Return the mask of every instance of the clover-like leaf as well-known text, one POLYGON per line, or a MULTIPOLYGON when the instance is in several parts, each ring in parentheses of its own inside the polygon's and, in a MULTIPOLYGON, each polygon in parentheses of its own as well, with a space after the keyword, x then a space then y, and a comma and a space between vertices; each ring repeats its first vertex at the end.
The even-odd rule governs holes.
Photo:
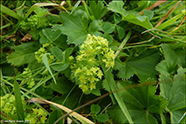
POLYGON ((101 109, 101 107, 100 106, 96 104, 92 104, 91 107, 91 111, 93 115, 95 115, 99 113, 101 109))
POLYGON ((59 47, 55 46, 50 49, 52 54, 58 59, 58 60, 63 61, 63 53, 61 49, 59 47))

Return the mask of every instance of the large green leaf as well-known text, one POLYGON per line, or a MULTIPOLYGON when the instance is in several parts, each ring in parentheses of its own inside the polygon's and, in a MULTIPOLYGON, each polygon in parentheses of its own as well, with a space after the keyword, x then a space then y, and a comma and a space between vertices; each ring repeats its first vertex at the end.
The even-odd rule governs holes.
POLYGON ((173 79, 168 75, 162 73, 160 76, 160 87, 161 93, 160 95, 166 98, 167 98, 168 102, 168 106, 167 106, 169 113, 170 111, 171 119, 171 123, 178 123, 179 119, 181 118, 184 113, 184 109, 186 109, 186 78, 185 80, 186 73, 185 75, 186 70, 182 68, 179 68, 178 70, 178 74, 174 76, 174 79, 173 79))
POLYGON ((28 43, 22 43, 21 45, 12 47, 12 49, 16 50, 10 54, 7 59, 8 59, 8 62, 17 66, 19 66, 25 64, 30 63, 35 60, 35 51, 37 51, 39 49, 40 45, 39 43, 35 42, 32 42, 28 43))
POLYGON ((76 45, 78 45, 82 43, 86 40, 87 34, 88 34, 86 30, 88 26, 88 21, 85 15, 84 11, 75 11, 77 12, 71 15, 66 14, 68 13, 62 12, 60 13, 60 17, 64 26, 59 27, 59 28, 62 32, 64 34, 68 36, 68 44, 73 43, 76 45))
MULTIPOLYGON (((140 86, 142 87, 127 89, 128 90, 123 90, 119 92, 123 99, 131 116, 134 123, 157 123, 157 120, 153 117, 152 113, 162 113, 165 108, 167 104, 167 102, 165 98, 155 95, 156 89, 156 87, 154 86, 140 86)), ((108 110, 108 114, 117 122, 127 123, 126 117, 124 115, 121 110, 122 109, 119 109, 118 105, 117 105, 110 107, 108 110)), ((123 89, 125 86, 129 86, 132 84, 129 82, 125 82, 121 85, 122 84, 118 84, 118 87, 123 89)))
POLYGON ((149 20, 147 16, 143 16, 139 15, 139 13, 135 11, 127 11, 123 8, 124 2, 122 1, 113 1, 109 3, 108 8, 110 10, 117 13, 121 14, 122 18, 122 20, 124 20, 134 24, 138 25, 147 29, 152 29, 153 27, 149 20))
MULTIPOLYGON (((118 74, 116 75, 121 78, 127 79, 134 75, 135 74, 142 80, 143 80, 149 77, 155 77, 155 73, 156 73, 155 69, 155 65, 156 65, 159 58, 158 50, 157 49, 153 49, 151 50, 147 50, 142 54, 138 57, 132 58, 134 59, 129 59, 129 60, 123 63, 124 67, 120 69, 118 74)), ((121 64, 121 62, 117 62, 120 64, 121 64)))

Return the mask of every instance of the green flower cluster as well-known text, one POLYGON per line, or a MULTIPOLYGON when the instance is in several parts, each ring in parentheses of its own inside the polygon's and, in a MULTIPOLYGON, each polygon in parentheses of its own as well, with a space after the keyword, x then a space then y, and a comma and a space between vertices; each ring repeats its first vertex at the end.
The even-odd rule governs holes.
MULTIPOLYGON (((43 45, 39 50, 35 52, 35 57, 39 63, 41 63, 43 59, 44 54, 47 53, 47 48, 48 50, 51 46, 52 48, 52 44, 48 43, 44 44, 43 45)), ((48 62, 50 63, 54 61, 54 57, 55 56, 51 55, 46 56, 48 57, 48 62)))
POLYGON ((47 114, 40 108, 33 108, 33 110, 32 108, 33 112, 28 114, 25 118, 25 120, 29 120, 31 124, 32 124, 35 123, 33 124, 38 123, 45 123, 45 122, 47 119, 47 114))
MULTIPOLYGON (((26 79, 27 78, 29 78, 32 74, 31 70, 28 68, 24 68, 24 71, 21 73, 25 75, 21 76, 26 79)), ((28 88, 32 88, 35 84, 35 82, 34 78, 32 78, 27 81, 28 88)))
POLYGON ((44 16, 40 17, 39 15, 33 15, 29 17, 26 22, 24 21, 20 23, 22 24, 20 24, 22 29, 27 30, 32 29, 30 30, 35 29, 42 29, 47 27, 48 25, 49 27, 49 22, 47 18, 44 16))
MULTIPOLYGON (((94 89, 96 89, 96 83, 102 79, 103 73, 100 68, 99 65, 101 63, 105 63, 105 67, 113 67, 114 65, 114 51, 108 47, 108 41, 105 39, 101 37, 97 36, 91 36, 90 33, 87 37, 86 41, 79 47, 80 49, 78 53, 79 55, 76 56, 76 62, 75 64, 71 66, 72 72, 72 78, 75 78, 76 82, 77 82, 84 93, 89 93, 94 89), (98 56, 101 55, 102 57, 102 61, 98 60, 98 56)), ((68 59, 72 61, 74 59, 72 55, 68 59)))
MULTIPOLYGON (((1 96, 1 103, 0 110, 8 116, 12 118, 13 119, 17 119, 17 114, 15 104, 15 96, 11 94, 7 94, 3 96, 1 96)), ((22 96, 22 100, 23 106, 25 106, 24 102, 24 98, 22 96)))

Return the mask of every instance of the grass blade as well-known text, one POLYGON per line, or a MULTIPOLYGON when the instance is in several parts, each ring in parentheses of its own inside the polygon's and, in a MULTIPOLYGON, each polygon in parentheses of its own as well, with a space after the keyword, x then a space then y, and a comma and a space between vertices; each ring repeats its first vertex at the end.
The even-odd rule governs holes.
POLYGON ((6 7, 1 4, 0 7, 1 8, 0 11, 3 13, 5 13, 14 18, 19 19, 17 20, 22 20, 24 18, 22 17, 13 11, 6 7))
POLYGON ((19 85, 15 78, 14 79, 14 89, 15 99, 16 107, 19 121, 20 120, 24 120, 24 112, 22 102, 20 90, 19 85))
MULTIPOLYGON (((119 93, 120 92, 117 92, 113 93, 115 98, 118 103, 118 104, 120 107, 122 111, 126 117, 129 123, 132 124, 133 124, 133 121, 128 111, 126 106, 119 93)), ((103 64, 102 68, 104 72, 105 76, 106 79, 109 85, 111 90, 114 91, 118 90, 116 83, 114 80, 113 74, 111 72, 111 68, 110 70, 106 72, 106 69, 103 64)))
POLYGON ((47 54, 48 54, 50 53, 45 53, 43 57, 43 62, 49 72, 53 79, 56 85, 56 81, 54 76, 49 66, 48 59, 47 58, 47 54))
MULTIPOLYGON (((114 91, 118 90, 118 88, 115 81, 112 73, 110 72, 113 70, 109 69, 111 70, 106 69, 106 68, 102 63, 101 66, 104 72, 105 76, 106 79, 109 86, 112 91, 114 91)), ((128 111, 126 106, 119 93, 120 92, 116 92, 114 93, 113 93, 116 100, 117 101, 119 106, 126 117, 129 123, 132 124, 134 123, 128 111)), ((131 31, 130 31, 125 38, 121 44, 118 51, 116 52, 116 56, 117 56, 130 37, 131 33, 131 31)), ((101 56, 99 56, 100 61, 101 60, 101 56)))
POLYGON ((69 13, 72 14, 79 5, 81 2, 81 0, 78 0, 74 6, 71 12, 69 13))
POLYGON ((178 19, 184 15, 186 13, 182 13, 178 15, 177 15, 174 17, 168 20, 157 27, 159 29, 163 29, 167 27, 173 23, 178 19))

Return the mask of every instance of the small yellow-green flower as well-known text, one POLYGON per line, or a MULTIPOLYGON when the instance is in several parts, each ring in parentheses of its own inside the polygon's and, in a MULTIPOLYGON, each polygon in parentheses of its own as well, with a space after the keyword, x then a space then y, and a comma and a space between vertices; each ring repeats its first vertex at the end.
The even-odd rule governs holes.
POLYGON ((100 79, 102 78, 103 74, 101 70, 100 69, 97 75, 100 79))
POLYGON ((75 71, 75 75, 77 75, 80 71, 81 73, 81 69, 79 68, 75 71))
POLYGON ((86 83, 86 79, 84 75, 80 75, 79 80, 81 83, 86 83))
POLYGON ((45 123, 45 122, 47 118, 43 116, 43 117, 40 118, 41 123, 45 123))
POLYGON ((84 84, 80 84, 79 86, 82 90, 85 94, 86 93, 89 92, 89 88, 84 84))
POLYGON ((92 72, 89 70, 87 70, 87 74, 88 76, 92 75, 92 72))
POLYGON ((82 55, 78 55, 77 58, 78 61, 81 61, 83 57, 82 55))
POLYGON ((110 43, 105 39, 101 37, 97 36, 91 36, 89 33, 86 40, 82 45, 79 46, 79 51, 77 56, 76 57, 76 61, 75 65, 77 66, 71 66, 72 71, 72 75, 71 76, 76 82, 82 90, 85 93, 89 93, 94 89, 96 89, 96 83, 102 79, 103 73, 100 68, 100 64, 103 63, 104 63, 106 68, 113 67, 114 65, 114 51, 108 47, 108 43, 110 43), (102 58, 102 60, 101 60, 97 58, 102 58))
POLYGON ((91 83, 90 86, 90 88, 91 90, 96 89, 96 84, 95 83, 91 83))
POLYGON ((75 57, 71 56, 70 55, 69 60, 73 60, 74 58, 75 57))
POLYGON ((30 120, 30 123, 46 123, 44 122, 48 119, 46 118, 47 114, 40 108, 33 108, 32 110, 34 111, 32 113, 28 113, 25 119, 26 120, 30 120))
POLYGON ((93 67, 89 70, 92 71, 94 73, 96 73, 97 69, 98 68, 93 67))

